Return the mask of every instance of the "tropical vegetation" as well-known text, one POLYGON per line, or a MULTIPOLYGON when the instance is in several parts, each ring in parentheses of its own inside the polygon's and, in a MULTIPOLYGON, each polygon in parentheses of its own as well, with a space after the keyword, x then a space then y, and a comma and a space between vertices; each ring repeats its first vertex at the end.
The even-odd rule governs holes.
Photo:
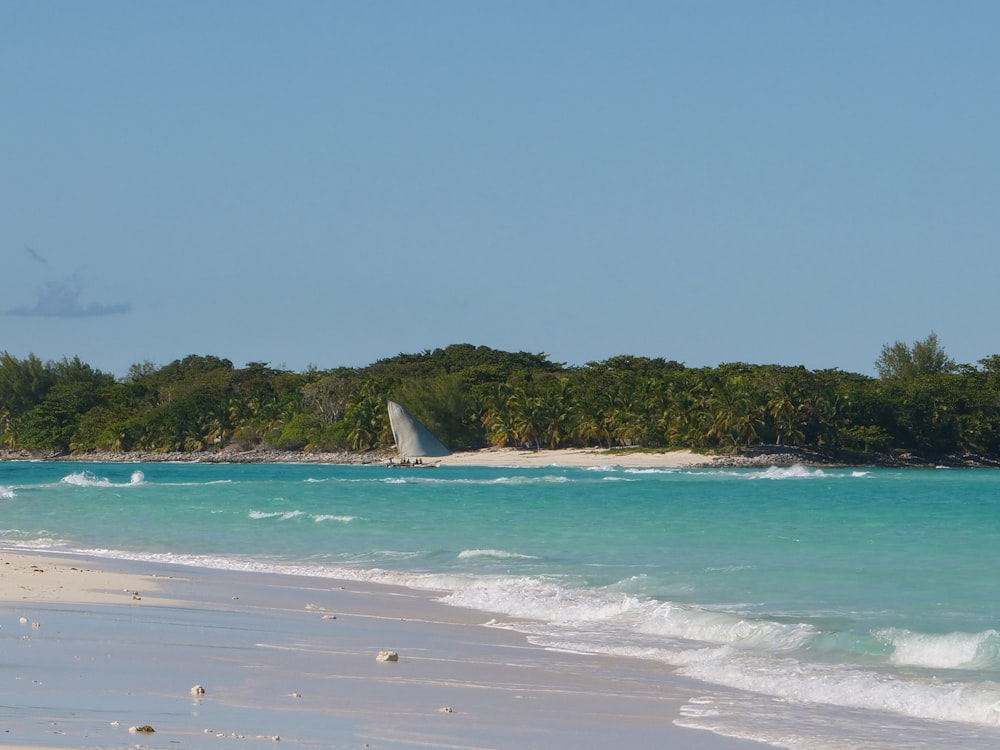
POLYGON ((102 372, 74 357, 45 363, 33 354, 23 359, 0 352, 0 447, 44 454, 75 454, 95 451, 202 452, 236 448, 293 451, 369 451, 393 444, 385 407, 388 398, 402 403, 454 450, 489 446, 689 449, 719 453, 792 446, 842 460, 865 460, 892 455, 1000 457, 1000 354, 963 366, 948 358, 934 333, 919 342, 886 344, 875 363, 878 378, 831 369, 814 371, 801 367, 731 363, 693 369, 672 360, 623 355, 573 368, 551 361, 547 355, 504 351, 464 344, 383 359, 366 367, 294 372, 252 361, 241 368, 220 357, 192 355, 160 367, 149 362, 133 365, 123 379, 102 372))

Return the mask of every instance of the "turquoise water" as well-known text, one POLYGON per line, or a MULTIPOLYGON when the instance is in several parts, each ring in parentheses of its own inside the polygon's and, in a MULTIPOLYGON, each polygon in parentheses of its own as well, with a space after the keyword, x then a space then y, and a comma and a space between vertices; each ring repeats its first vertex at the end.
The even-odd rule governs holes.
POLYGON ((680 724, 795 748, 994 747, 1000 745, 1000 551, 1000 472, 989 470, 683 470, 455 468, 404 472, 377 466, 10 463, 0 464, 0 545, 246 570, 273 570, 391 583, 436 590, 447 603, 481 609, 492 626, 516 628, 547 647, 634 657, 663 666, 666 681, 675 670, 705 682, 705 693, 686 706, 680 724))

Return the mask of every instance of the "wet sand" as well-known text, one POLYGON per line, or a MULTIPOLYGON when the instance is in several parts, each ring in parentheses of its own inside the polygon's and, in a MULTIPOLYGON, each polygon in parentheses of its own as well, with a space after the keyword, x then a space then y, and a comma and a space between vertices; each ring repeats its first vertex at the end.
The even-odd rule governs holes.
POLYGON ((748 750, 765 746, 674 726, 683 704, 706 692, 719 692, 677 676, 662 665, 631 660, 547 651, 510 629, 486 626, 490 615, 437 604, 432 593, 381 585, 284 575, 205 570, 175 566, 0 550, 0 699, 5 707, 0 744, 9 747, 257 748, 280 744, 308 748, 452 748, 539 749, 672 748, 678 750, 748 750), (399 661, 379 662, 376 657, 381 650, 397 651, 399 661), (129 729, 149 725, 156 731, 145 735, 129 729), (190 692, 200 684, 205 694, 190 692))

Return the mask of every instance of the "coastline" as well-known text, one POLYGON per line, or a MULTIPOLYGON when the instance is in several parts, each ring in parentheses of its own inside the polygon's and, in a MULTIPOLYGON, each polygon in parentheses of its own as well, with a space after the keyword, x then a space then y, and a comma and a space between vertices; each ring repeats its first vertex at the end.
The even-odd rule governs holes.
MULTIPOLYGON (((741 455, 702 454, 687 450, 657 451, 625 449, 572 448, 528 450, 515 448, 486 448, 470 451, 458 451, 439 459, 427 459, 426 462, 443 466, 534 467, 557 466, 579 468, 598 468, 604 466, 618 466, 629 468, 763 468, 771 466, 789 466, 794 464, 832 466, 839 465, 821 455, 797 449, 768 446, 741 455)), ((105 451, 60 455, 39 455, 24 451, 0 450, 0 461, 43 461, 109 463, 148 463, 171 462, 216 463, 287 463, 353 465, 381 465, 396 458, 395 452, 374 451, 362 453, 340 452, 335 453, 267 450, 262 449, 245 451, 224 449, 210 452, 111 452, 105 451)))
POLYGON ((768 746, 673 725, 685 703, 704 692, 699 683, 639 661, 545 650, 513 630, 485 626, 490 615, 436 603, 434 594, 384 585, 277 574, 250 573, 0 549, 0 635, 7 657, 0 669, 0 689, 10 722, 5 732, 5 746, 57 748, 132 744, 141 736, 145 747, 217 748, 242 739, 241 748, 280 742, 298 747, 381 748, 588 748, 669 746, 681 750, 749 750, 768 746), (399 661, 383 663, 375 659, 380 650, 396 651, 399 661), (143 736, 128 729, 149 725, 156 733, 143 736))
MULTIPOLYGON (((761 468, 794 466, 841 468, 871 466, 891 468, 1000 468, 1000 457, 966 453, 928 458, 909 453, 895 454, 864 454, 848 459, 835 459, 814 450, 790 446, 760 444, 731 453, 700 453, 690 449, 661 450, 623 447, 611 448, 582 448, 532 449, 487 447, 473 450, 456 451, 442 458, 426 459, 425 463, 455 466, 506 467, 535 467, 556 466, 582 468, 617 466, 625 468, 761 468)), ((134 451, 126 452, 102 451, 50 454, 19 449, 0 449, 0 461, 37 461, 103 463, 184 463, 239 464, 277 463, 347 465, 382 465, 399 459, 394 448, 357 452, 343 450, 334 452, 286 451, 258 447, 246 449, 230 445, 221 448, 198 451, 134 451)))

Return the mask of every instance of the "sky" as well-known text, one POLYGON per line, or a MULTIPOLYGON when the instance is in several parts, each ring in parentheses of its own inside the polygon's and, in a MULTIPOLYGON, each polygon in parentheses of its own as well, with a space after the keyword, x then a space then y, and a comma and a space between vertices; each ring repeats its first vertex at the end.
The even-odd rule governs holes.
POLYGON ((997 282, 1000 277, 1000 44, 1000 4, 989 0, 875 2, 488 0, 336 2, 23 2, 0 0, 0 352, 50 361, 72 356, 120 378, 135 362, 163 365, 193 353, 296 370, 365 366, 379 359, 461 343, 546 354, 554 361, 577 366, 622 354, 664 358, 699 367, 744 361, 871 374, 883 344, 937 334, 949 357, 966 364, 1000 352, 997 282))

